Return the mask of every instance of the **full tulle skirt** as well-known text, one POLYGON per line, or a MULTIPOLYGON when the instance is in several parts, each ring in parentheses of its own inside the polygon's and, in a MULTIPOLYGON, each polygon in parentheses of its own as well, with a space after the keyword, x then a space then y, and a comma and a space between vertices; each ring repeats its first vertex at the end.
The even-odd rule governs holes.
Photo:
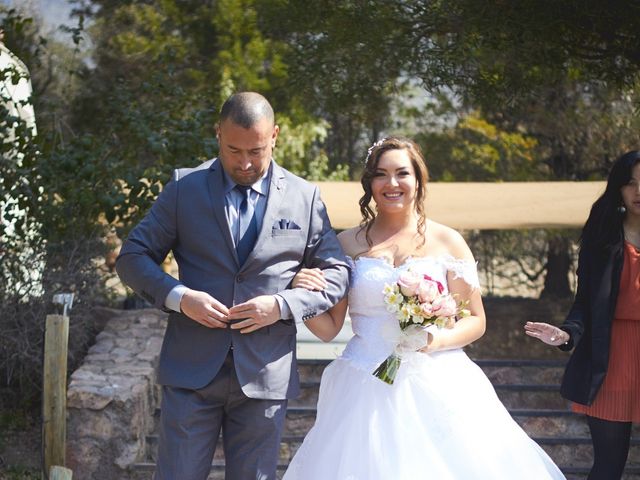
POLYGON ((394 384, 389 385, 374 377, 371 372, 345 358, 336 359, 324 371, 321 383, 316 422, 297 452, 284 476, 285 480, 410 480, 418 479, 457 480, 540 480, 565 478, 549 457, 514 421, 497 397, 491 384, 479 367, 470 360, 461 349, 433 354, 412 353, 405 356, 394 384))

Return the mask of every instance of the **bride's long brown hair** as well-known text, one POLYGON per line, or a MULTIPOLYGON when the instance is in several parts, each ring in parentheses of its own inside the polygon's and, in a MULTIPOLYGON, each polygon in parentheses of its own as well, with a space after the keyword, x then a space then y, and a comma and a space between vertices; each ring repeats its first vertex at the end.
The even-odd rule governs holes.
POLYGON ((422 239, 420 246, 424 245, 424 237, 426 221, 424 202, 426 195, 426 186, 429 178, 428 171, 421 149, 416 143, 409 139, 401 137, 388 137, 377 142, 369 149, 363 173, 361 179, 364 195, 360 198, 359 203, 362 219, 360 229, 365 231, 365 238, 370 248, 373 244, 369 233, 376 215, 370 204, 373 195, 371 185, 381 157, 388 150, 406 150, 414 169, 417 181, 415 204, 415 210, 418 216, 418 233, 422 239))

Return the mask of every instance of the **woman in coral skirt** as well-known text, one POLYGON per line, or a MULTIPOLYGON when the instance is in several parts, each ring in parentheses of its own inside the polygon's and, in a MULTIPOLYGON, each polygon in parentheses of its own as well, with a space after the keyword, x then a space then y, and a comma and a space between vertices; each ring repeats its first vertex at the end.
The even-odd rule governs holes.
POLYGON ((562 395, 573 402, 572 410, 586 415, 594 447, 594 465, 587 480, 616 480, 622 477, 629 450, 632 423, 640 423, 640 151, 631 151, 617 159, 610 171, 605 192, 593 205, 582 233, 578 269, 578 288, 574 303, 564 323, 559 327, 543 323, 528 322, 525 328, 526 333, 550 345, 558 346, 563 350, 574 350, 567 364, 561 388, 562 395))

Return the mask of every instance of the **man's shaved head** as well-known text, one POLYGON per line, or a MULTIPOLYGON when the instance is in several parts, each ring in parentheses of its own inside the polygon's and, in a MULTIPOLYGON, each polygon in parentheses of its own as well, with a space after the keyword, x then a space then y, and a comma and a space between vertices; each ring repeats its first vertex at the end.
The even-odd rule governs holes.
POLYGON ((228 120, 246 129, 250 128, 262 119, 267 119, 273 126, 275 123, 274 111, 266 98, 259 94, 254 92, 240 92, 229 97, 224 103, 220 112, 220 124, 228 120))

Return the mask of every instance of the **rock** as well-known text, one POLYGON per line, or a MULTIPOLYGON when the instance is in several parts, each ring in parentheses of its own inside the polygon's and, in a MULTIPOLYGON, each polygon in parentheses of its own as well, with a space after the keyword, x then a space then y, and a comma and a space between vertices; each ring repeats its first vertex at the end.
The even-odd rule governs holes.
POLYGON ((158 362, 167 315, 154 309, 125 312, 108 320, 103 331, 96 337, 97 343, 91 347, 83 365, 71 375, 71 380, 68 390, 68 424, 67 429, 69 466, 73 468, 74 478, 97 480, 127 480, 135 478, 129 467, 143 458, 146 444, 146 436, 153 429, 157 395, 154 366, 158 362))

